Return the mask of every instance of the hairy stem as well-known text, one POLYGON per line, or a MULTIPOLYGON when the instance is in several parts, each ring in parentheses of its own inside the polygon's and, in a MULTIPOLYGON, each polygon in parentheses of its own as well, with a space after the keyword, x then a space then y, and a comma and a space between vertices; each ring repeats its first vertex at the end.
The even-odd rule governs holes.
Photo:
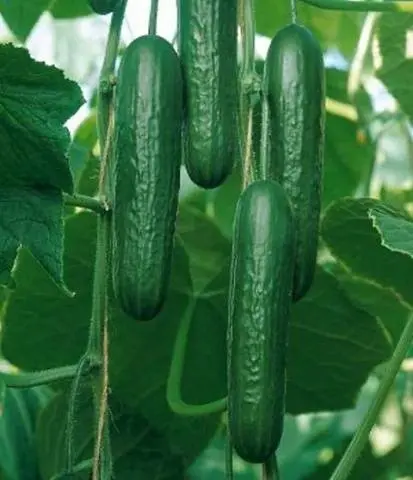
POLYGON ((77 194, 70 195, 68 194, 64 194, 63 197, 65 205, 72 206, 87 209, 96 213, 101 214, 107 212, 109 208, 107 205, 94 198, 85 195, 77 194))
MULTIPOLYGON (((103 477, 99 469, 101 461, 111 469, 110 449, 101 447, 102 439, 106 421, 108 384, 107 371, 108 356, 107 349, 107 299, 110 241, 110 212, 106 208, 97 218, 97 230, 96 251, 93 286, 92 310, 88 342, 85 353, 79 363, 78 372, 73 383, 69 400, 67 428, 66 457, 66 469, 69 473, 73 471, 74 466, 73 443, 73 435, 76 403, 79 392, 82 371, 91 359, 102 361, 103 367, 98 378, 92 383, 94 396, 96 431, 95 453, 93 458, 92 479, 97 480, 103 477), (101 451, 106 458, 102 458, 101 451)), ((127 0, 121 0, 113 13, 109 33, 104 60, 100 77, 98 97, 98 132, 101 155, 101 163, 99 180, 98 203, 106 205, 111 197, 110 172, 110 150, 114 125, 113 114, 113 97, 114 73, 123 21, 127 0)), ((110 479, 112 472, 107 471, 104 475, 110 479)))

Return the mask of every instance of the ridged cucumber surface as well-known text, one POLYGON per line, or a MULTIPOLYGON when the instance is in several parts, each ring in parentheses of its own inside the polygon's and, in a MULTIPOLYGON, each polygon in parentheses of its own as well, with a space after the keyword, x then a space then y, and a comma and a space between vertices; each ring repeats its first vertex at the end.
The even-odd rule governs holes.
POLYGON ((189 175, 193 182, 204 188, 214 188, 222 184, 230 173, 236 157, 237 147, 237 0, 179 0, 179 49, 183 64, 185 87, 186 117, 186 126, 184 139, 185 149, 185 164, 189 175))
POLYGON ((277 449, 282 435, 285 406, 286 371, 286 358, 294 266, 295 231, 291 205, 283 189, 277 182, 270 180, 261 180, 250 184, 240 197, 235 214, 229 301, 228 354, 228 400, 229 430, 234 448, 240 457, 251 463, 264 463, 277 449))
POLYGON ((324 138, 325 96, 323 55, 318 42, 309 30, 293 23, 279 31, 271 42, 266 61, 268 98, 270 113, 271 146, 270 177, 280 182, 291 199, 297 224, 297 256, 294 286, 294 300, 298 300, 306 294, 312 283, 316 264, 321 204, 324 138))
POLYGON ((116 89, 115 116, 115 133, 113 159, 114 195, 112 252, 113 284, 115 296, 123 310, 132 317, 142 320, 153 318, 160 310, 164 302, 170 275, 172 250, 179 190, 179 174, 181 159, 181 140, 183 117, 183 85, 180 60, 172 46, 161 37, 147 35, 134 40, 127 48, 121 61, 116 89))

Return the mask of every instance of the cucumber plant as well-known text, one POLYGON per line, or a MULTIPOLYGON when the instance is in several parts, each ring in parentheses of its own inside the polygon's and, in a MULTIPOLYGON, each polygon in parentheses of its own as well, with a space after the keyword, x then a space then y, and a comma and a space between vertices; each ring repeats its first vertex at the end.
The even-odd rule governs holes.
MULTIPOLYGON (((339 272, 333 277, 336 288, 329 304, 318 271, 313 293, 308 290, 314 281, 322 178, 325 107, 352 113, 356 95, 346 104, 325 99, 322 51, 310 28, 298 25, 294 2, 291 9, 292 25, 283 26, 273 37, 261 78, 254 69, 255 3, 253 0, 179 0, 179 53, 157 33, 158 0, 151 1, 148 34, 134 40, 127 47, 117 70, 118 46, 127 0, 88 0, 92 10, 99 14, 113 13, 97 98, 100 173, 95 197, 73 193, 69 167, 61 184, 51 184, 53 199, 97 214, 94 275, 89 337, 77 364, 0 375, 9 388, 25 388, 54 381, 58 390, 71 380, 61 460, 51 467, 54 480, 90 473, 93 480, 139 474, 183 479, 188 465, 211 437, 204 430, 217 431, 218 413, 226 412, 227 420, 227 474, 232 475, 232 449, 247 462, 262 464, 265 480, 278 479, 283 472, 281 444, 285 413, 309 412, 295 392, 304 372, 312 371, 303 365, 312 346, 301 340, 323 335, 322 327, 313 329, 321 311, 341 315, 348 330, 332 329, 335 344, 348 341, 352 345, 347 360, 361 353, 367 356, 377 354, 370 364, 361 354, 357 368, 358 389, 368 370, 386 359, 376 336, 370 344, 361 346, 352 316, 367 307, 356 303, 346 310, 339 297, 351 303, 339 272), (181 162, 192 180, 203 189, 222 186, 236 163, 242 172, 242 192, 238 195, 232 240, 231 268, 214 254, 214 235, 202 225, 187 225, 178 234, 178 245, 173 249, 181 162), (150 431, 150 458, 131 472, 129 451, 112 434, 108 395, 139 411, 141 421, 137 423, 150 431), (183 380, 201 348, 190 343, 195 319, 209 350, 207 360, 222 354, 221 369, 206 368, 200 375, 206 386, 220 376, 223 397, 205 404, 191 404, 183 399, 197 397, 183 380), (92 383, 94 449, 84 449, 84 458, 78 458, 77 431, 82 382, 92 383), (252 151, 253 110, 262 109, 260 153, 252 151), (186 259, 177 265, 189 271, 170 280, 171 258, 177 252, 186 259), (221 324, 221 338, 214 344, 207 320, 221 324), (127 382, 124 365, 133 363, 133 381, 127 382), (127 315, 152 323, 127 322, 118 305, 127 315), (173 467, 168 472, 159 470, 161 464, 173 467), (237 50, 237 26, 240 34, 241 48, 237 50), (146 356, 139 356, 149 338, 146 356), (164 455, 171 443, 172 456, 164 455)), ((68 82, 54 78, 50 89, 34 89, 46 105, 50 119, 36 111, 35 122, 24 123, 30 115, 12 115, 7 110, 17 97, 6 80, 10 69, 13 83, 18 78, 13 69, 21 62, 21 49, 2 46, 0 54, 14 52, 14 61, 4 62, 4 93, 2 102, 5 126, 8 121, 11 135, 1 135, 10 156, 34 149, 33 138, 53 140, 49 152, 57 150, 56 138, 64 139, 63 125, 59 132, 46 130, 56 117, 65 117, 58 101, 53 116, 47 99, 54 92, 70 104, 68 82), (17 149, 14 134, 28 132, 17 149)), ((383 296, 393 294, 393 288, 409 312, 391 361, 386 365, 377 396, 331 479, 341 480, 348 476, 366 441, 413 336, 413 322, 409 294, 399 291, 400 285, 383 285, 383 296)), ((380 282, 388 269, 404 255, 407 263, 411 255, 410 247, 395 245, 393 235, 384 238, 389 223, 393 226, 402 218, 402 236, 410 230, 412 220, 371 200, 358 200, 350 221, 373 243, 383 240, 384 259, 370 277, 380 282)), ((13 204, 19 214, 8 223, 4 212, 17 185, 8 183, 7 154, 1 162, 3 262, 12 243, 26 245, 21 237, 32 235, 30 247, 35 250, 49 234, 47 222, 38 221, 39 208, 28 215, 13 204)), ((412 3, 403 1, 301 0, 320 7, 344 10, 411 11, 412 3)), ((308 390, 314 409, 325 409, 326 405, 338 408, 328 396, 335 387, 309 382, 298 386, 308 390)), ((345 201, 327 210, 323 236, 340 262, 343 240, 331 242, 336 210, 344 209, 345 201)), ((227 187, 209 193, 203 222, 209 224, 229 206, 216 200, 227 187)), ((34 173, 35 182, 22 186, 34 205, 45 193, 46 187, 34 173)), ((15 288, 33 281, 35 265, 25 270, 18 262, 15 288)), ((89 260, 82 249, 75 256, 68 246, 68 273, 89 260)), ((1 296, 2 317, 12 316, 14 291, 1 296)), ((27 84, 33 86, 45 71, 52 76, 57 73, 35 63, 27 84)), ((24 317, 34 318, 31 297, 14 314, 20 323, 24 317)), ((44 292, 47 314, 56 319, 53 287, 44 292)), ((126 443, 140 435, 134 422, 127 422, 126 443)), ((354 262, 346 260, 362 276, 362 256, 357 249, 354 262)), ((50 357, 69 358, 63 341, 50 357)), ((32 364, 44 367, 50 358, 46 354, 43 366, 40 347, 32 364)), ((341 364, 331 377, 342 379, 348 371, 341 364)), ((47 168, 33 160, 33 169, 47 177, 47 168)), ((75 303, 72 329, 81 332, 75 303)), ((316 351, 317 367, 323 364, 325 352, 316 351)), ((86 214, 71 208, 71 221, 86 214)), ((63 146, 56 162, 62 172, 63 146)), ((375 330, 389 343, 380 323, 375 330)), ((82 248, 93 243, 85 233, 82 248)), ((326 350, 332 350, 329 336, 325 335, 326 350)), ((68 227, 67 246, 74 240, 68 227)), ((352 406, 347 397, 340 407, 352 406)), ((56 213, 52 223, 63 223, 56 213)), ((10 336, 7 321, 3 336, 10 336)), ((24 83, 24 101, 29 97, 24 83)))

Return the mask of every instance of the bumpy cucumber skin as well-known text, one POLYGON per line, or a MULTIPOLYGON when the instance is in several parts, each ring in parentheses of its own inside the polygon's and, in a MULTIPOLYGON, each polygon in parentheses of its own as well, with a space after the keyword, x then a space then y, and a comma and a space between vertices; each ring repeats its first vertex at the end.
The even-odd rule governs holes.
POLYGON ((204 188, 215 188, 223 183, 232 170, 237 150, 237 0, 179 0, 179 48, 183 66, 185 86, 186 116, 186 126, 184 138, 185 160, 186 169, 193 182, 204 188))
POLYGON ((240 457, 251 463, 263 463, 276 451, 282 435, 285 406, 286 372, 286 357, 288 338, 288 328, 292 298, 295 240, 292 207, 283 189, 276 181, 262 180, 251 184, 241 195, 235 213, 229 300, 228 355, 228 398, 229 430, 234 448, 240 457))
POLYGON ((101 15, 105 15, 113 12, 118 3, 119 4, 120 0, 89 0, 89 4, 92 10, 96 13, 101 15))
POLYGON ((114 197, 112 248, 112 270, 114 294, 124 312, 136 319, 145 320, 153 318, 160 310, 164 302, 170 275, 172 250, 179 191, 179 175, 181 160, 181 141, 183 117, 183 83, 179 58, 171 45, 160 37, 147 35, 136 39, 127 47, 120 66, 116 91, 115 116, 115 133, 113 159, 114 197))
POLYGON ((270 159, 270 177, 280 182, 290 198, 296 218, 297 242, 297 255, 294 285, 294 301, 298 300, 306 294, 311 286, 315 271, 318 243, 322 188, 325 110, 325 83, 322 51, 317 41, 308 29, 298 25, 289 25, 278 32, 272 40, 266 60, 268 97, 270 113, 271 149, 270 159))

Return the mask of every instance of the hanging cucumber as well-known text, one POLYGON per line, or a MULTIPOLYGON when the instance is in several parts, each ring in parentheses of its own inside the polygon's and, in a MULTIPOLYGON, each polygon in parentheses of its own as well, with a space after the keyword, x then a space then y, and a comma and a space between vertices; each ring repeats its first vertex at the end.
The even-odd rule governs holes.
POLYGON ((313 282, 317 254, 319 222, 321 206, 324 135, 324 119, 325 97, 323 56, 319 44, 309 30, 296 24, 291 24, 278 32, 271 42, 266 61, 267 75, 267 87, 270 121, 270 158, 269 173, 270 177, 280 182, 284 188, 292 203, 295 215, 297 234, 297 255, 294 285, 294 300, 298 300, 306 294, 313 282))
POLYGON ((234 231, 229 299, 228 358, 228 401, 229 429, 233 446, 240 457, 251 463, 264 463, 276 450, 282 434, 285 405, 286 369, 286 353, 294 268, 294 221, 290 203, 283 189, 277 182, 270 180, 260 180, 249 185, 238 201, 234 223, 234 231))
POLYGON ((232 170, 237 150, 237 103, 238 99, 237 86, 237 0, 179 0, 179 45, 183 66, 186 95, 186 126, 184 138, 185 152, 185 164, 189 175, 193 182, 204 188, 214 188, 223 183, 232 170))
POLYGON ((134 40, 127 48, 121 62, 116 89, 114 156, 114 193, 112 259, 114 293, 122 309, 132 317, 142 320, 153 318, 160 310, 164 301, 170 273, 172 249, 178 198, 181 155, 181 140, 183 101, 183 86, 180 61, 172 46, 166 40, 154 35, 147 35, 134 40))
POLYGON ((105 15, 113 12, 115 8, 120 2, 120 0, 89 0, 89 4, 92 10, 96 13, 101 15, 105 15))

